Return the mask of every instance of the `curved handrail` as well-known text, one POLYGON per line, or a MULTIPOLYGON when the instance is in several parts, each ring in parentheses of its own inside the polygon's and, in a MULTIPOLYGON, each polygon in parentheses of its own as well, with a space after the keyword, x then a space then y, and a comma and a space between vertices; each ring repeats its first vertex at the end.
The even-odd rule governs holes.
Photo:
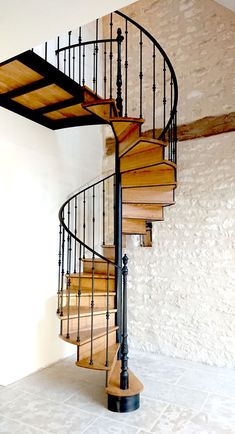
POLYGON ((158 138, 159 140, 163 138, 173 120, 173 118, 175 114, 177 109, 178 97, 178 85, 176 75, 173 67, 171 63, 169 58, 164 50, 153 36, 143 27, 138 23, 136 22, 131 18, 124 14, 124 13, 117 10, 115 13, 125 19, 131 23, 140 30, 151 40, 161 53, 167 64, 171 73, 173 82, 174 84, 174 101, 170 117, 166 125, 161 134, 158 138))
POLYGON ((113 265, 117 268, 121 269, 121 267, 116 264, 114 262, 95 251, 75 235, 68 227, 64 222, 63 214, 65 208, 69 203, 71 201, 76 197, 80 195, 88 190, 105 181, 110 178, 115 176, 115 173, 112 173, 112 174, 88 186, 87 187, 80 190, 65 201, 61 207, 59 211, 59 220, 61 225, 72 238, 86 249, 97 256, 101 259, 112 265, 113 265))

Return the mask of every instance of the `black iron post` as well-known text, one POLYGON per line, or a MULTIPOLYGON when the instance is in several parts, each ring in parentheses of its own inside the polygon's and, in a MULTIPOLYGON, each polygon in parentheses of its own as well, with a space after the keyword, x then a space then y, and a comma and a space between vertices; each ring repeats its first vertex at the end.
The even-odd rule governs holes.
POLYGON ((122 35, 122 31, 121 28, 118 28, 117 33, 117 81, 116 79, 117 92, 116 103, 120 118, 121 117, 122 117, 123 112, 123 108, 122 89, 122 60, 121 45, 124 38, 122 35))
POLYGON ((120 383, 120 387, 123 391, 129 388, 129 384, 128 361, 128 342, 127 337, 128 339, 127 328, 127 282, 128 268, 127 266, 128 262, 128 258, 126 254, 125 254, 123 258, 123 266, 122 270, 123 282, 123 329, 121 349, 121 366, 120 383))
MULTIPOLYGON (((120 168, 119 147, 119 143, 116 137, 115 156, 115 174, 114 197, 114 233, 115 255, 115 262, 118 267, 116 268, 115 277, 116 296, 117 306, 116 323, 118 327, 117 334, 117 342, 121 344, 122 330, 122 269, 121 271, 122 263, 122 196, 121 179, 120 168)), ((120 349, 117 357, 120 359, 120 349)))

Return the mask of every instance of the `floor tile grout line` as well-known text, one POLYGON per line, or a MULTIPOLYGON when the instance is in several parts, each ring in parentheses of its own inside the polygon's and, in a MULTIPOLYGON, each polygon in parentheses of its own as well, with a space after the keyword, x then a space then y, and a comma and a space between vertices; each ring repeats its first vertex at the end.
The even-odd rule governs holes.
MULTIPOLYGON (((68 410, 75 409, 75 407, 67 404, 63 401, 59 402, 54 400, 50 398, 42 398, 37 394, 33 392, 25 391, 21 389, 17 389, 19 390, 23 393, 33 396, 40 399, 41 400, 46 400, 51 402, 57 405, 58 406, 63 406, 64 409, 64 407, 68 410)), ((95 415, 95 413, 92 413, 86 410, 82 409, 79 410, 83 411, 91 415, 91 414, 95 415)), ((15 400, 11 401, 6 404, 7 405, 15 401, 15 400)), ((1 406, 0 408, 0 415, 1 413, 1 406)), ((6 405, 4 403, 4 405, 3 407, 6 405)), ((16 400, 18 398, 17 396, 16 400)))
POLYGON ((205 407, 205 405, 208 401, 210 395, 212 395, 211 391, 210 393, 209 391, 208 394, 203 403, 200 409, 200 412, 202 412, 204 407, 205 407))
MULTIPOLYGON (((12 421, 17 422, 22 425, 25 426, 27 426, 31 428, 36 429, 45 434, 53 434, 53 433, 42 429, 37 427, 37 426, 32 425, 24 422, 17 419, 12 418, 8 416, 2 415, 5 419, 12 421)), ((16 434, 17 434, 18 430, 17 429, 16 434)))
POLYGON ((161 412, 160 414, 151 426, 150 431, 151 432, 156 423, 159 421, 162 416, 169 406, 171 404, 167 403, 165 407, 161 412))

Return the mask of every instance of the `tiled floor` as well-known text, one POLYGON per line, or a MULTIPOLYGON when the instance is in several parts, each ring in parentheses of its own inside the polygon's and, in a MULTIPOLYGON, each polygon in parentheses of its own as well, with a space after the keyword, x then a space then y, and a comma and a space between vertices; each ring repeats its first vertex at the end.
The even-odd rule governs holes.
POLYGON ((93 434, 144 434, 148 433, 169 434, 235 434, 235 371, 221 368, 216 368, 177 359, 173 359, 157 355, 143 354, 132 354, 130 365, 134 371, 144 383, 145 389, 141 399, 141 408, 135 412, 127 414, 120 414, 109 412, 106 408, 106 397, 104 391, 104 373, 77 368, 74 364, 74 358, 65 359, 8 387, 0 387, 0 434, 38 434, 42 433, 65 434, 76 434, 80 433, 93 434))

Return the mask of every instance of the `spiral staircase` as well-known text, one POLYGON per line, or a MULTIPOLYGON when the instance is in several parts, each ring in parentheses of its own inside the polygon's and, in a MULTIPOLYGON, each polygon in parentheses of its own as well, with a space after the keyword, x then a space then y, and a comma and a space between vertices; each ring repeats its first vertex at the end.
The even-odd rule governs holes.
POLYGON ((82 188, 63 204, 59 212, 59 244, 58 301, 57 312, 60 322, 60 338, 77 347, 77 367, 104 371, 106 376, 106 390, 108 397, 108 407, 111 411, 126 412, 137 409, 140 404, 140 396, 143 386, 128 367, 127 316, 127 291, 128 259, 123 253, 123 237, 135 234, 145 238, 151 228, 151 222, 164 220, 164 208, 175 203, 177 142, 176 131, 176 122, 178 91, 174 70, 166 54, 152 35, 132 19, 117 11, 103 22, 101 40, 100 35, 100 20, 94 23, 94 39, 84 40, 82 28, 68 34, 68 44, 61 47, 61 40, 58 36, 54 65, 48 61, 48 43, 45 43, 45 59, 30 50, 0 64, 0 102, 2 106, 53 130, 84 125, 106 124, 111 126, 114 138, 114 172, 82 188), (137 43, 138 62, 132 58, 133 67, 139 70, 130 77, 130 40, 133 44, 131 33, 139 38, 137 43), (128 108, 129 101, 134 94, 137 102, 130 116, 128 108), (143 131, 144 118, 151 127, 151 136, 143 131), (90 65, 90 83, 87 77, 86 66, 90 65), (146 47, 148 55, 143 54, 146 47))

